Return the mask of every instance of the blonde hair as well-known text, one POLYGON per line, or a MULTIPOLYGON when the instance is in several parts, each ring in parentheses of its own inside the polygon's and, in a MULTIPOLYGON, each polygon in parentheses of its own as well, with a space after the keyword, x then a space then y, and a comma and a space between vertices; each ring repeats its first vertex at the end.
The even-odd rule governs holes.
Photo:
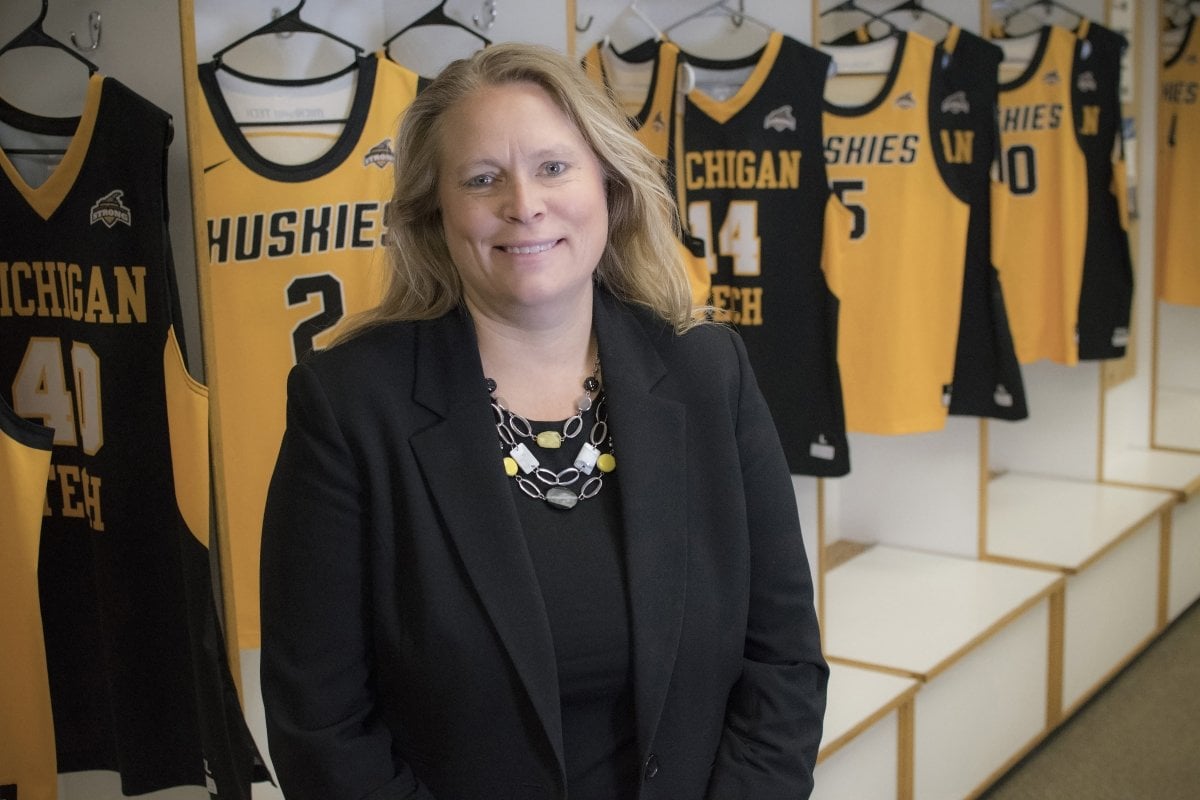
POLYGON ((447 247, 437 198, 445 113, 473 93, 487 87, 524 82, 540 86, 580 132, 604 169, 609 217, 609 238, 595 272, 597 282, 621 299, 649 308, 680 332, 695 324, 687 276, 680 254, 678 221, 673 198, 665 183, 659 161, 636 139, 623 112, 611 97, 589 80, 582 68, 550 48, 538 45, 507 43, 488 46, 471 57, 452 62, 416 98, 404 114, 397 136, 393 194, 386 215, 389 268, 383 298, 378 306, 346 319, 335 332, 335 342, 343 341, 372 326, 389 321, 431 319, 443 315, 462 303, 462 284, 447 247))

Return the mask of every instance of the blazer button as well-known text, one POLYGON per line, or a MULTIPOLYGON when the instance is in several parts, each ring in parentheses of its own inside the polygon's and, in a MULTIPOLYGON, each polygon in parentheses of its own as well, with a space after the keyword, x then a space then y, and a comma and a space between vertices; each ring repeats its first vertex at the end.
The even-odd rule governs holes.
POLYGON ((659 768, 659 763, 656 755, 650 754, 645 763, 644 768, 644 775, 646 781, 652 779, 658 774, 659 768))

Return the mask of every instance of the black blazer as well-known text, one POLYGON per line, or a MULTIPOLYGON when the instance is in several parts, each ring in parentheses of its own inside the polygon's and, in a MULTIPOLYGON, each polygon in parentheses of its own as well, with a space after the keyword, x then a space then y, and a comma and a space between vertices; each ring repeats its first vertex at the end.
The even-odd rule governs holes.
MULTIPOLYGON (((268 495, 262 545, 262 683, 270 748, 281 787, 289 800, 375 798, 562 800, 566 794, 556 663, 547 616, 499 452, 472 323, 464 311, 430 321, 387 324, 298 364, 289 376, 287 428, 268 495)), ((617 452, 631 614, 636 735, 644 772, 638 798, 794 800, 808 796, 821 732, 827 679, 792 486, 776 432, 737 334, 712 324, 678 336, 656 319, 597 289, 594 316, 617 452)))

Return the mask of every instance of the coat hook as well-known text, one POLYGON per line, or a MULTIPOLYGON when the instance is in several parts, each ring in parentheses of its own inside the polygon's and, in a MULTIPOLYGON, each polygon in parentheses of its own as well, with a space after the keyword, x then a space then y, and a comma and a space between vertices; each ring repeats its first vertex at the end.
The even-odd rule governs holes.
POLYGON ((594 20, 594 15, 589 15, 587 21, 581 25, 577 16, 574 24, 576 32, 585 32, 590 28, 594 20))
POLYGON ((745 21, 744 12, 744 7, 745 5, 744 0, 739 0, 738 5, 738 11, 732 14, 732 21, 735 27, 741 27, 745 21))
POLYGON ((77 39, 75 32, 71 32, 69 38, 73 45, 79 50, 84 52, 95 51, 99 47, 102 29, 101 22, 101 13, 98 11, 92 11, 89 15, 89 25, 90 47, 81 45, 77 39))
POLYGON ((486 24, 482 22, 479 15, 473 15, 472 20, 476 27, 483 31, 487 31, 493 26, 497 16, 496 4, 495 0, 486 0, 483 4, 484 10, 488 17, 486 24))

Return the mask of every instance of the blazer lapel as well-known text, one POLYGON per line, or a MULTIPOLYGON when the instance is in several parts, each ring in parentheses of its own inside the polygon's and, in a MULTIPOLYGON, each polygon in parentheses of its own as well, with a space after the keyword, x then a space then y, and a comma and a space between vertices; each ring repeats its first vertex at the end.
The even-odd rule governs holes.
POLYGON ((685 407, 678 401, 656 395, 653 388, 668 374, 650 335, 629 310, 598 288, 594 315, 619 478, 633 634, 633 668, 638 741, 644 759, 653 740, 674 667, 683 618, 688 538, 685 407))
POLYGON ((414 399, 443 418, 440 422, 412 436, 411 443, 432 495, 477 592, 528 693, 559 762, 559 772, 565 777, 557 671, 548 617, 508 483, 502 469, 492 413, 486 401, 486 391, 473 330, 465 310, 430 322, 419 328, 414 399), (479 458, 490 451, 495 458, 479 458))

